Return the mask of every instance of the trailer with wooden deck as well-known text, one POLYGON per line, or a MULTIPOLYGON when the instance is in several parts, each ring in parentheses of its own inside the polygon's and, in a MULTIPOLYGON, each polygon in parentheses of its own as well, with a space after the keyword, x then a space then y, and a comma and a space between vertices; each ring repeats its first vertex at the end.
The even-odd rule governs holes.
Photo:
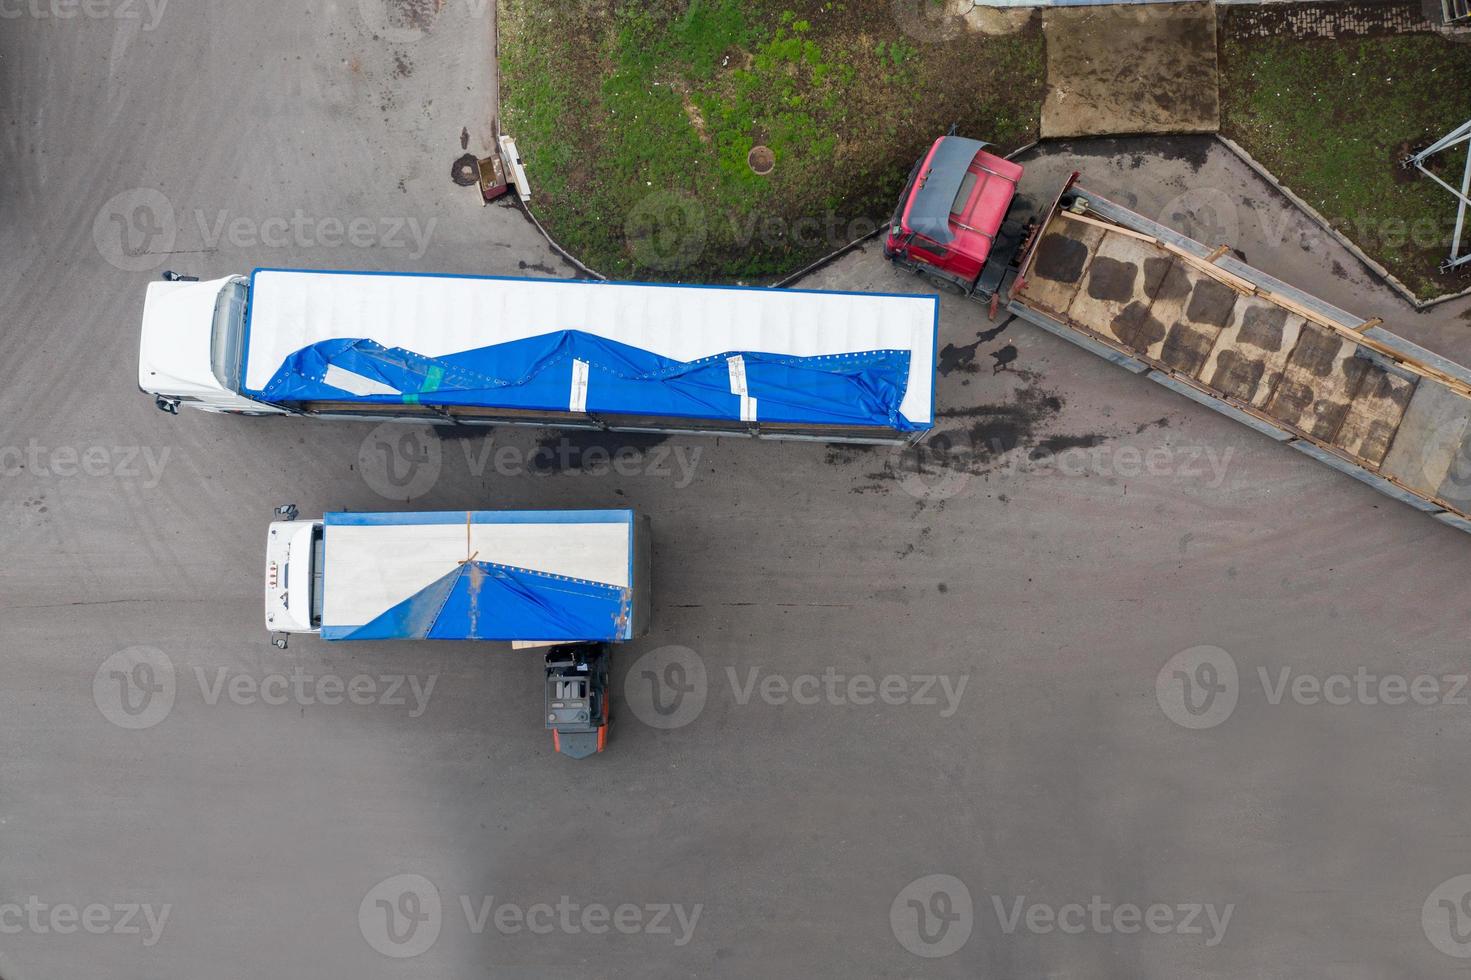
POLYGON ((1222 246, 1206 247, 1071 183, 1043 219, 1012 280, 1007 308, 1022 318, 1278 440, 1452 526, 1471 531, 1471 372, 1391 333, 1379 320, 1358 318, 1239 261, 1222 246))
POLYGON ((1080 187, 1075 172, 1044 214, 1026 217, 1015 191, 1022 169, 985 151, 983 143, 949 136, 938 139, 910 177, 885 241, 885 254, 895 263, 948 288, 1004 308, 1018 317, 1257 430, 1461 530, 1471 531, 1471 371, 1391 333, 1378 318, 1366 321, 1237 260, 1226 245, 1199 243, 1080 187))

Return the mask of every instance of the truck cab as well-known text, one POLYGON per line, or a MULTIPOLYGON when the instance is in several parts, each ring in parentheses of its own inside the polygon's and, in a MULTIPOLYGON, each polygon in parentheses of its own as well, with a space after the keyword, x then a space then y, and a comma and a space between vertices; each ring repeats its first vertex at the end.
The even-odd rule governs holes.
POLYGON ((205 282, 165 272, 164 278, 148 284, 140 338, 138 385, 143 392, 154 396, 157 407, 172 413, 182 404, 217 413, 246 414, 283 414, 282 410, 239 394, 241 354, 249 302, 249 280, 239 274, 205 282))
POLYGON ((949 135, 936 140, 922 159, 913 167, 885 237, 884 255, 897 265, 927 277, 949 291, 988 298, 998 291, 1028 233, 1028 227, 1020 218, 1017 190, 1023 167, 987 151, 985 142, 949 135))
POLYGON ((265 618, 268 629, 280 636, 275 645, 285 647, 285 634, 318 634, 321 626, 323 599, 324 538, 322 520, 288 520, 271 522, 268 531, 265 572, 265 618))

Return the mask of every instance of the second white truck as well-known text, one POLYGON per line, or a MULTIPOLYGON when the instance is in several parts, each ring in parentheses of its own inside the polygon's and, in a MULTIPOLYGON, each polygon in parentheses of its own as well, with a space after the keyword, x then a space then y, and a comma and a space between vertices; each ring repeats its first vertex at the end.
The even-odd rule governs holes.
POLYGON ((410 513, 329 513, 316 520, 299 520, 294 507, 284 506, 268 530, 264 582, 265 622, 283 648, 289 634, 314 634, 331 641, 396 640, 482 640, 550 648, 546 657, 545 720, 559 752, 578 757, 603 750, 608 720, 606 644, 628 641, 647 631, 650 612, 651 556, 648 520, 629 510, 583 511, 473 511, 410 513))

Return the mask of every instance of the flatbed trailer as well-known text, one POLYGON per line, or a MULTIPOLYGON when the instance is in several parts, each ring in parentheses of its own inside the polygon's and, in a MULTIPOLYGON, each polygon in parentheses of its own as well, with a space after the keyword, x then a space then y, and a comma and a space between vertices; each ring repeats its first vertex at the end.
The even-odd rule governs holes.
POLYGON ((1223 246, 1207 247, 1076 185, 1076 173, 1047 212, 1017 263, 1006 309, 1018 317, 1265 434, 1451 526, 1471 532, 1471 371, 1393 334, 1377 319, 1359 318, 1236 260, 1223 246))

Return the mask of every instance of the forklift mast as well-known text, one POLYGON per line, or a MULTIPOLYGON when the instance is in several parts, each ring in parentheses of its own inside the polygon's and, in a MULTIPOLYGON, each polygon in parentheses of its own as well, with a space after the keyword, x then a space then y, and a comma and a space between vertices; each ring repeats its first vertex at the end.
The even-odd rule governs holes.
POLYGON ((557 752, 579 759, 601 752, 605 748, 609 713, 608 696, 608 649, 606 644, 563 644, 552 647, 546 654, 545 693, 545 726, 552 731, 554 748, 557 752))

